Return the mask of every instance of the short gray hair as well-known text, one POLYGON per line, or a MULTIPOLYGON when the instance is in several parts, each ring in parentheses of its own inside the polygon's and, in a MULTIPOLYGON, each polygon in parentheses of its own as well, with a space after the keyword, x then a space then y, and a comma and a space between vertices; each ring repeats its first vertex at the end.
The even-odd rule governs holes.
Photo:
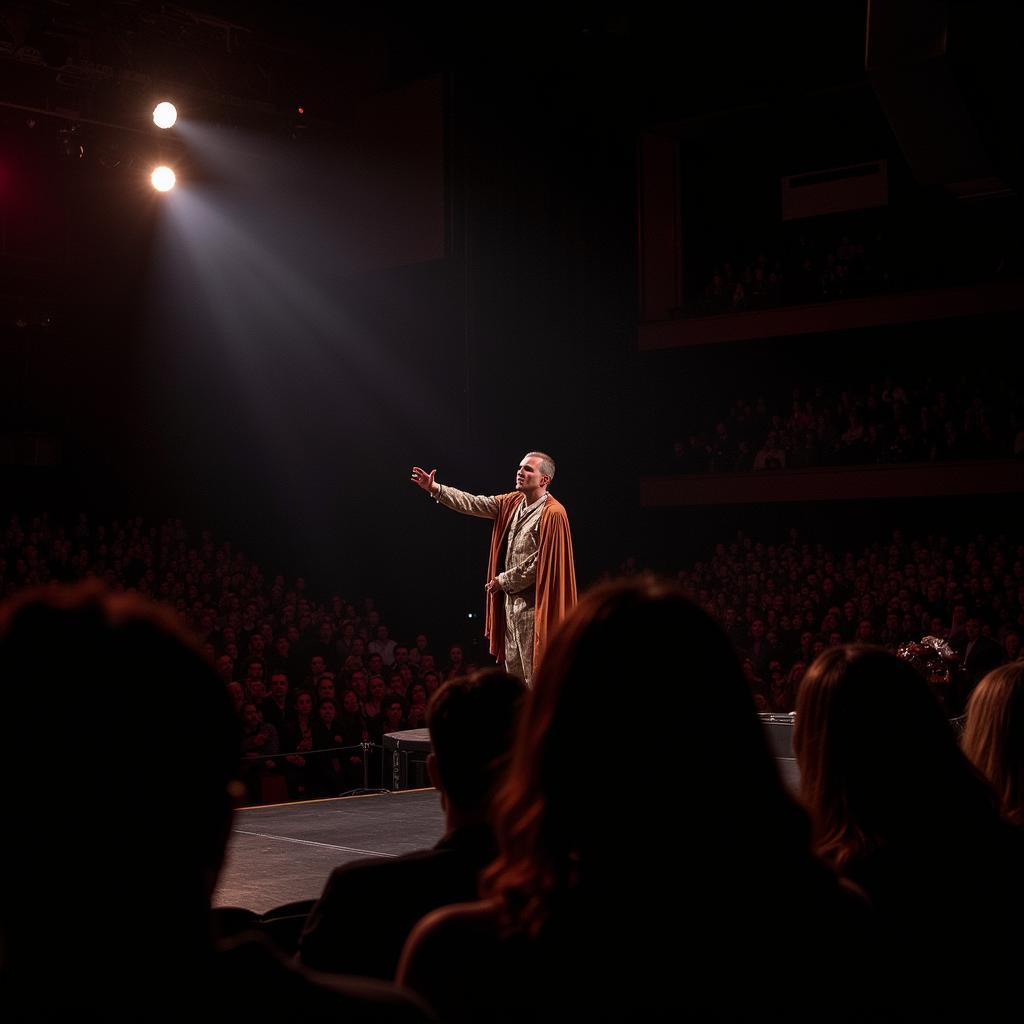
POLYGON ((527 458, 536 457, 541 460, 540 470, 542 474, 547 476, 553 480, 556 469, 555 463, 551 456, 539 451, 532 451, 527 453, 527 458))

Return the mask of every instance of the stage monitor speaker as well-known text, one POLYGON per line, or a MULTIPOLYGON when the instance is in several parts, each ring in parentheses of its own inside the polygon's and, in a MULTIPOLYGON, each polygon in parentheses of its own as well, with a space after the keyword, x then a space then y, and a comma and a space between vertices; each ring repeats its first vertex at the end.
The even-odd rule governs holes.
POLYGON ((868 78, 914 176, 923 185, 940 185, 959 198, 988 198, 1012 193, 1006 173, 1013 175, 1020 149, 1017 128, 1016 98, 1020 95, 1021 74, 1018 68, 1002 67, 1014 59, 1005 47, 1018 45, 1016 38, 1007 44, 999 39, 1000 34, 1014 35, 1018 18, 1007 9, 1005 26, 998 10, 982 11, 964 7, 951 11, 950 5, 934 0, 902 0, 898 2, 871 0, 868 10, 865 62, 868 78), (950 48, 960 42, 958 60, 951 59, 950 48))
POLYGON ((431 749, 428 729, 415 729, 385 734, 382 739, 382 745, 384 749, 384 775, 383 784, 388 788, 395 790, 426 787, 430 785, 425 766, 426 759, 431 749))
POLYGON ((789 714, 762 713, 759 716, 767 735, 772 755, 777 758, 791 759, 795 756, 793 746, 793 730, 795 715, 789 714))

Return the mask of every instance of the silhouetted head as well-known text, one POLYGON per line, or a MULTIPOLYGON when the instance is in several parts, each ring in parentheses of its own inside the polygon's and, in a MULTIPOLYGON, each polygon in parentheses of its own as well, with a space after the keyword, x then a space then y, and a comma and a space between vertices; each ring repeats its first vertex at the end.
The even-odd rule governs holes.
POLYGON ((522 681, 498 669, 488 669, 469 676, 449 681, 437 690, 429 703, 427 720, 433 750, 431 776, 450 802, 462 813, 476 817, 483 817, 488 810, 495 786, 504 773, 525 691, 522 681))
POLYGON ((962 744, 965 754, 990 783, 1000 801, 1002 813, 1016 825, 1024 825, 1024 662, 1017 661, 994 670, 984 677, 972 693, 967 706, 967 722, 962 744))
POLYGON ((991 814, 991 796, 958 747, 952 729, 923 678, 909 664, 881 648, 847 644, 824 652, 813 662, 803 678, 797 698, 794 745, 800 769, 802 794, 815 826, 819 851, 835 863, 894 842, 927 843, 991 814))
POLYGON ((507 783, 499 794, 496 826, 501 855, 487 876, 485 890, 506 904, 520 924, 538 928, 568 891, 585 887, 636 891, 662 888, 666 897, 696 870, 705 873, 708 889, 730 884, 746 892, 746 876, 725 877, 742 857, 755 863, 762 856, 774 866, 792 850, 807 852, 807 833, 803 818, 783 791, 747 686, 730 642, 714 621, 676 588, 647 578, 603 585, 586 594, 552 637, 524 710, 507 783), (661 678, 655 697, 659 721, 678 723, 678 728, 652 737, 648 719, 636 720, 621 695, 632 679, 661 678), (685 867, 652 872, 650 838, 661 833, 666 816, 686 830, 685 867), (669 642, 686 653, 680 668, 666 674, 663 652, 669 642), (640 643, 641 638, 658 638, 665 643, 640 643))

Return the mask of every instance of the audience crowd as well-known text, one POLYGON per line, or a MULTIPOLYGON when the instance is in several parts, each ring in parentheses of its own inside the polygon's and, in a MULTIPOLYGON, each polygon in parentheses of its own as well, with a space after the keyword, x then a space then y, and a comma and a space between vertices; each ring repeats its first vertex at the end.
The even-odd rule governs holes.
MULTIPOLYGON (((84 515, 70 528, 40 516, 24 524, 12 518, 0 540, 0 592, 6 597, 34 584, 95 577, 114 590, 130 589, 173 607, 194 631, 228 691, 242 729, 243 776, 251 802, 322 796, 381 785, 380 745, 384 733, 425 726, 428 701, 444 681, 476 670, 459 643, 446 644, 439 659, 424 632, 395 637, 370 597, 354 605, 337 594, 318 601, 300 578, 270 577, 228 542, 217 544, 206 530, 193 540, 180 519, 154 526, 139 518, 97 525, 84 515)), ((1024 627, 1024 546, 1003 537, 905 536, 900 532, 851 552, 805 542, 794 529, 783 542, 768 545, 743 534, 714 546, 710 556, 678 571, 678 583, 722 626, 737 651, 760 712, 792 712, 800 680, 810 663, 826 649, 850 642, 878 644, 893 652, 928 635, 947 640, 958 659, 932 681, 936 692, 951 715, 959 714, 972 687, 990 667, 1019 658, 1024 627)), ((619 568, 622 575, 637 571, 632 558, 619 568)))
POLYGON ((375 1021, 381 1024, 410 1024, 433 1019, 424 1003, 386 983, 310 975, 296 967, 263 931, 228 935, 210 905, 232 830, 234 808, 244 797, 238 777, 240 724, 223 684, 196 638, 173 612, 139 595, 88 581, 25 588, 0 604, 0 678, 5 706, 0 742, 7 768, 0 776, 0 794, 11 841, 0 877, 0 985, 7 1020, 175 1021, 204 1014, 214 1019, 375 1021), (58 733, 40 731, 37 723, 58 719, 65 724, 58 733))
POLYGON ((383 733, 425 726, 426 703, 443 681, 477 668, 465 659, 462 645, 454 642, 435 654, 426 633, 410 633, 409 642, 395 639, 371 597, 352 604, 337 593, 322 601, 312 597, 302 577, 288 583, 283 576, 270 577, 229 542, 215 543, 208 530, 192 537, 179 519, 155 525, 137 517, 100 524, 83 515, 70 527, 41 516, 25 522, 13 517, 0 538, 0 594, 7 597, 36 584, 94 578, 114 590, 130 590, 173 607, 199 639, 225 685, 242 726, 243 777, 250 802, 333 795, 361 787, 379 788, 381 777, 379 746, 383 733))
MULTIPOLYGON (((300 581, 270 580, 238 552, 204 534, 194 547, 177 520, 153 528, 137 519, 100 528, 83 516, 70 530, 43 519, 8 524, 0 553, 0 676, 11 706, 3 747, 20 765, 30 759, 42 691, 95 743, 88 764, 109 783, 128 756, 123 739, 143 722, 159 746, 189 751, 189 758, 144 758, 100 808, 81 787, 67 790, 66 813, 73 831, 88 831, 89 943, 66 912, 72 893, 82 902, 79 872, 56 865, 65 847, 25 840, 0 902, 1 980, 47 1014, 85 1006, 110 1019, 128 1018, 159 990, 174 1013, 195 1001, 252 1012, 338 1013, 352 1020, 537 1020, 650 1018, 773 1019, 778 977, 799 973, 783 1004, 786 1019, 870 1020, 951 1015, 993 1020, 1014 998, 1021 943, 1024 763, 1020 630, 1024 622, 1024 547, 1001 538, 903 537, 838 554, 795 535, 771 546, 741 536, 680 573, 678 587, 643 577, 606 583, 587 592, 553 638, 530 693, 501 671, 473 672, 456 646, 439 673, 424 635, 408 646, 393 638, 371 602, 315 601, 300 581), (252 796, 257 761, 298 791, 333 792, 357 778, 373 728, 369 705, 387 728, 418 708, 431 733, 430 777, 443 796, 448 834, 434 850, 337 870, 292 945, 273 950, 258 934, 211 945, 209 903, 230 826, 230 797, 252 796), (658 691, 658 720, 703 720, 684 745, 652 743, 643 752, 649 778, 684 778, 685 802, 660 787, 641 785, 595 745, 627 679, 656 679, 669 665, 676 680, 658 691), (968 700, 962 751, 949 719, 952 698, 887 649, 926 632, 945 638, 956 652, 948 685, 968 700), (795 702, 799 801, 783 786, 755 710, 787 711, 795 702), (935 984, 935 952, 955 961, 956 986, 935 984), (365 978, 310 976, 281 956, 295 951, 308 966, 365 978), (669 861, 658 855, 666 813, 676 821, 669 861), (162 885, 142 915, 135 901, 156 872, 162 885), (669 920, 699 941, 671 941, 654 919, 669 920), (62 987, 42 983, 55 962, 66 965, 62 987), (188 826, 166 833, 167 806, 188 826), (353 930, 389 900, 373 929, 353 930), (125 849, 124 815, 141 850, 125 849), (94 576, 77 585, 32 585, 94 576), (140 670, 157 684, 138 692, 140 670)), ((26 836, 36 795, 67 770, 59 759, 44 759, 30 788, 9 772, 3 793, 14 824, 26 836)))
POLYGON ((751 309, 828 300, 881 292, 896 286, 893 248, 882 229, 866 234, 842 234, 832 237, 823 232, 816 235, 804 231, 789 245, 778 237, 766 240, 746 253, 733 252, 722 256, 704 283, 701 300, 691 312, 698 313, 740 312, 751 309))
MULTIPOLYGON (((793 710, 799 683, 808 667, 823 651, 850 642, 879 645, 893 652, 928 635, 947 640, 956 657, 945 675, 933 678, 934 689, 951 715, 959 714, 972 687, 991 667, 1019 659, 1024 631, 1024 545, 1002 536, 961 538, 937 534, 913 538, 896 529, 888 540, 870 543, 855 551, 835 551, 822 544, 803 541, 793 529, 783 543, 765 544, 740 533, 731 543, 718 543, 709 557, 678 571, 678 582, 698 604, 719 621, 737 650, 760 712, 786 713, 793 710)), ((626 574, 637 571, 632 558, 619 569, 626 574)))
POLYGON ((831 390, 823 384, 810 389, 794 388, 785 395, 736 397, 723 415, 701 417, 681 429, 661 465, 666 471, 679 473, 742 472, 822 466, 948 461, 990 458, 1024 458, 1024 394, 1013 378, 990 378, 982 384, 976 374, 945 379, 941 387, 926 374, 920 382, 898 381, 888 377, 872 381, 858 389, 831 390))
POLYGON ((958 223, 944 216, 942 231, 935 230, 935 220, 913 228, 905 217, 878 207, 815 220, 784 223, 757 236, 744 224, 742 244, 717 244, 717 239, 706 247, 710 260, 694 272, 694 298, 685 308, 686 315, 710 315, 984 281, 1013 278, 1019 275, 1019 241, 1003 228, 969 218, 958 223))

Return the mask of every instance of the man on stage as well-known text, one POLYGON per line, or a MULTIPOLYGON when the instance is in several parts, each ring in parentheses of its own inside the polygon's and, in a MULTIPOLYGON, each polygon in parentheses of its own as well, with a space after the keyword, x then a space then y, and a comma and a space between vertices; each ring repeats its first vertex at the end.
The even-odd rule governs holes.
POLYGON ((436 471, 413 467, 411 480, 434 497, 437 502, 462 513, 494 520, 489 558, 486 591, 485 635, 490 640, 490 652, 499 662, 504 661, 508 672, 520 676, 529 686, 550 633, 577 601, 571 532, 565 508, 547 490, 556 470, 553 459, 542 452, 529 452, 517 468, 515 491, 495 496, 473 495, 435 482, 436 471))

